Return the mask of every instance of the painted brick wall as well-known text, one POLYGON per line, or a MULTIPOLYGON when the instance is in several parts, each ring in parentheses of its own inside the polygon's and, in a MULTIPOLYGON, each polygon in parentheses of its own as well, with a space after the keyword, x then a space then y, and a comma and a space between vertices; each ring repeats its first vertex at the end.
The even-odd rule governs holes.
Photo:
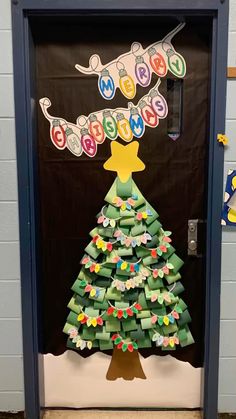
MULTIPOLYGON (((13 74, 11 36, 11 23, 10 0, 0 0, 0 337, 0 410, 22 410, 24 406, 22 353, 21 319, 20 298, 20 276, 17 189, 17 182, 14 119, 13 84, 13 74)), ((236 412, 236 303, 236 267, 234 260, 236 253, 236 231, 223 232, 222 257, 222 289, 221 322, 220 372, 219 381, 219 411, 224 412, 236 412)), ((228 81, 227 104, 227 123, 226 132, 230 139, 230 145, 225 154, 225 176, 229 168, 236 168, 236 81, 228 81)), ((236 66, 236 0, 230 0, 229 55, 229 66, 236 66)))
POLYGON ((10 0, 0 0, 0 410, 20 410, 24 409, 23 376, 22 347, 21 324, 20 283, 19 240, 18 226, 17 181, 14 117, 12 52, 11 21, 10 0))
MULTIPOLYGON (((219 388, 219 410, 222 412, 236 412, 236 315, 236 268, 234 262, 236 254, 236 230, 226 231, 223 229, 222 258, 222 279, 221 302, 221 334, 220 357, 219 388)), ((225 153, 225 165, 224 169, 225 179, 229 169, 236 169, 236 80, 228 80, 227 93, 226 128, 226 133, 229 137, 230 141, 229 146, 225 153)), ((228 66, 236 66, 236 0, 230 0, 229 38, 228 66)))

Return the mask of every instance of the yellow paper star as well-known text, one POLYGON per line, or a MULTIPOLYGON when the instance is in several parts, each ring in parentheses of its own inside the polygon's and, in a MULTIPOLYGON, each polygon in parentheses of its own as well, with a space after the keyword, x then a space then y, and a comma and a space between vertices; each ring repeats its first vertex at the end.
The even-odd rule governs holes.
POLYGON ((137 155, 139 147, 139 142, 135 141, 125 146, 115 141, 111 142, 111 152, 112 154, 110 158, 105 162, 103 167, 107 170, 117 172, 121 182, 125 183, 133 172, 143 171, 145 169, 145 165, 137 155))

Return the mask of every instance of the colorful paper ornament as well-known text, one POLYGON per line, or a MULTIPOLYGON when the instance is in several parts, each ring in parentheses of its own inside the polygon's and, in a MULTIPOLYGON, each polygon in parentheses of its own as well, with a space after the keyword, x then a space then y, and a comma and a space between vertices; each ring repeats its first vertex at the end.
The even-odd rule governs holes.
POLYGON ((105 68, 101 71, 101 74, 98 81, 98 87, 104 99, 108 99, 109 100, 113 99, 113 98, 115 94, 115 88, 114 81, 110 75, 109 71, 105 68))
POLYGON ((51 139, 54 145, 59 149, 64 149, 66 146, 66 135, 65 131, 63 127, 60 123, 60 120, 56 119, 55 118, 52 122, 51 133, 51 139))

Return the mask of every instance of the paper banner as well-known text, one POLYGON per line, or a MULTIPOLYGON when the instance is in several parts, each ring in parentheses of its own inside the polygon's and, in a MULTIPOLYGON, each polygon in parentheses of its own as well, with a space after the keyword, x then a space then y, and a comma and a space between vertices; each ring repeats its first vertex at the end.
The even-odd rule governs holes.
POLYGON ((181 23, 172 31, 160 41, 155 42, 144 49, 139 42, 135 42, 131 45, 131 49, 126 53, 121 55, 114 60, 104 65, 101 62, 100 56, 96 54, 92 55, 89 60, 89 67, 84 67, 78 64, 75 65, 76 69, 82 73, 92 75, 94 74, 98 76, 98 88, 100 93, 104 99, 111 100, 115 95, 116 89, 120 89, 121 93, 129 100, 134 98, 136 94, 136 85, 138 84, 143 87, 149 86, 154 72, 159 77, 163 77, 167 74, 168 70, 176 77, 181 78, 185 76, 186 70, 186 64, 184 59, 174 48, 171 42, 172 38, 185 26, 185 23, 181 23))
POLYGON ((228 172, 225 191, 224 199, 224 203, 222 213, 222 217, 221 224, 223 225, 227 225, 236 226, 236 195, 235 197, 236 189, 236 170, 229 170, 228 172))
POLYGON ((98 145, 103 143, 107 137, 111 141, 115 140, 118 136, 126 142, 130 142, 134 137, 139 138, 143 136, 145 131, 146 126, 153 128, 159 124, 159 120, 166 118, 168 111, 168 107, 165 99, 161 94, 158 89, 161 82, 159 79, 153 89, 150 90, 147 95, 142 97, 136 106, 130 101, 127 108, 105 109, 89 114, 88 116, 82 115, 77 118, 76 124, 67 121, 60 117, 54 117, 49 114, 47 109, 52 105, 50 99, 46 97, 39 100, 40 105, 45 117, 50 123, 50 137, 54 146, 60 150, 68 148, 70 152, 79 157, 84 153, 91 157, 96 155, 98 145))

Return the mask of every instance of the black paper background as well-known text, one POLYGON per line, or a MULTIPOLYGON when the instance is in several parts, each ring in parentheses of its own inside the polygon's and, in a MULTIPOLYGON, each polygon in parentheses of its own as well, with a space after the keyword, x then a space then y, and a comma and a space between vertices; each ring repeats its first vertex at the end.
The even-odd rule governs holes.
MULTIPOLYGON (((187 74, 184 80, 183 109, 183 134, 175 143, 167 135, 167 120, 162 120, 156 129, 147 128, 144 137, 138 140, 140 144, 139 155, 146 165, 145 172, 134 174, 133 178, 146 198, 157 211, 165 228, 173 232, 172 238, 176 253, 186 262, 181 271, 185 291, 182 297, 188 305, 192 318, 191 331, 196 341, 194 345, 171 352, 172 355, 197 367, 202 365, 204 337, 204 258, 187 257, 187 233, 188 219, 205 219, 206 205, 208 126, 210 55, 209 25, 207 20, 198 21, 192 18, 186 20, 186 26, 173 40, 174 47, 185 57, 187 64, 187 74)), ((58 355, 66 350, 66 337, 62 332, 68 313, 67 304, 72 296, 71 287, 80 269, 80 261, 85 246, 90 241, 89 232, 96 224, 95 216, 103 205, 103 200, 115 177, 115 173, 103 171, 102 165, 110 154, 110 141, 106 140, 98 149, 97 154, 92 160, 84 154, 78 158, 72 155, 68 150, 58 151, 50 141, 49 126, 37 102, 40 217, 42 274, 40 280, 43 341, 43 352, 58 355)), ((87 115, 91 112, 108 107, 127 106, 127 100, 118 90, 113 101, 105 101, 100 95, 97 88, 97 77, 80 74, 74 67, 77 62, 87 67, 90 54, 99 53, 104 64, 130 49, 132 41, 140 41, 144 47, 162 38, 179 23, 176 19, 153 17, 86 17, 82 18, 59 18, 55 22, 48 18, 43 26, 34 21, 34 38, 36 45, 37 99, 46 96, 50 98, 52 105, 49 111, 53 116, 61 117, 73 123, 79 114, 87 115)), ((168 354, 157 349, 140 350, 143 356, 168 354)), ((150 86, 146 88, 138 87, 134 103, 149 90, 150 86)), ((163 79, 160 90, 166 96, 166 83, 163 79)), ((151 85, 156 84, 157 78, 154 74, 151 85)), ((94 351, 80 353, 85 357, 94 351)))

